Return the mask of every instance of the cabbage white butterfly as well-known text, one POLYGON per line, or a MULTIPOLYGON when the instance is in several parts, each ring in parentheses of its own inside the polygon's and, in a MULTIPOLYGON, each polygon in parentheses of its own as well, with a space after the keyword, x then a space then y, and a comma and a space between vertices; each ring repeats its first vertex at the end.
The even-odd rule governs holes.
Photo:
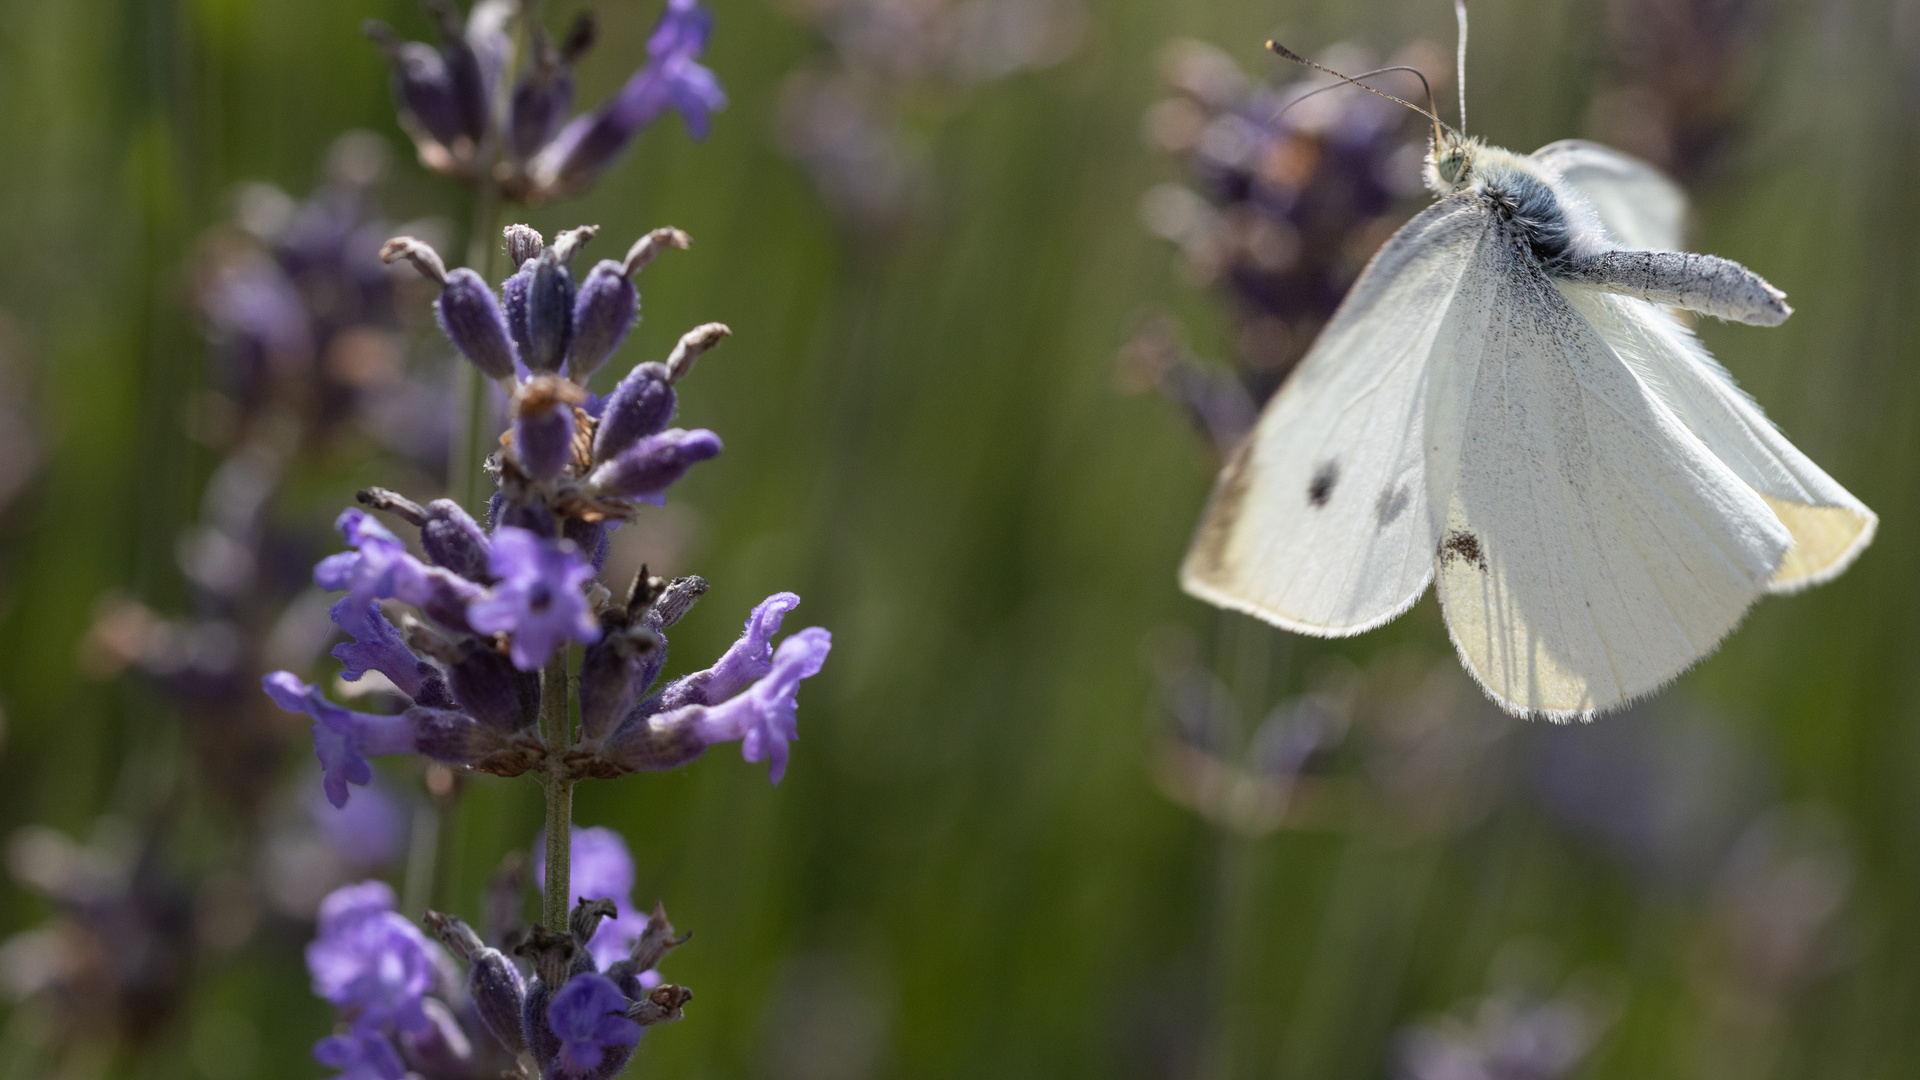
POLYGON ((1669 308, 1773 327, 1791 314, 1783 293, 1736 262, 1678 251, 1685 196, 1652 166, 1593 143, 1562 140, 1526 156, 1491 146, 1444 125, 1433 112, 1402 101, 1435 123, 1424 179, 1439 199, 1387 241, 1221 473, 1180 574, 1190 594, 1303 634, 1339 638, 1377 628, 1406 611, 1434 582, 1451 638, 1468 672, 1510 713, 1582 719, 1655 690, 1712 651, 1761 594, 1792 592, 1837 576, 1872 539, 1877 517, 1786 440, 1669 308))

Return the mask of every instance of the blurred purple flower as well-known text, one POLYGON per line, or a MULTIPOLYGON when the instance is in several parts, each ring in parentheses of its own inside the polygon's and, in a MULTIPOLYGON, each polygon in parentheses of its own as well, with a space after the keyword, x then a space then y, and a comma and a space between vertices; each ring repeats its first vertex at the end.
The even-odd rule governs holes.
POLYGON ((318 937, 307 945, 306 958, 315 993, 350 1016, 355 1034, 371 1035, 384 1031, 390 1025, 403 1031, 424 1031, 431 1023, 421 1004, 433 983, 438 965, 437 948, 414 925, 394 912, 392 891, 373 881, 339 889, 322 904, 318 937))
POLYGON ((407 815, 404 807, 379 784, 369 784, 344 806, 334 806, 322 790, 310 789, 305 809, 331 847, 350 865, 364 870, 382 866, 395 860, 402 852, 407 837, 407 815))
POLYGON ((401 1080, 406 1074, 405 1066, 389 1041, 382 1035, 353 1033, 322 1038, 313 1048, 313 1058, 321 1064, 341 1070, 332 1080, 401 1080))
POLYGON ((579 557, 576 547, 570 541, 543 539, 524 529, 502 525, 492 537, 491 570, 499 580, 485 599, 472 605, 468 616, 474 628, 483 633, 506 633, 511 635, 510 655, 516 667, 525 670, 538 670, 566 640, 597 641, 601 630, 581 590, 594 577, 594 568, 579 557))
POLYGON ((605 105, 568 123, 533 160, 528 170, 536 189, 544 195, 571 194, 589 187, 640 131, 670 109, 679 110, 694 138, 704 138, 709 131, 711 114, 725 106, 727 100, 714 73, 697 62, 712 32, 713 13, 693 0, 669 0, 648 45, 649 60, 605 105))
MULTIPOLYGON (((636 870, 627 844, 617 831, 603 827, 575 827, 572 831, 571 866, 571 892, 580 899, 611 899, 618 911, 614 917, 602 919, 587 946, 597 969, 603 971, 627 957, 647 926, 647 915, 636 908, 632 898, 636 870)), ((532 850, 533 873, 537 879, 544 875, 546 838, 537 835, 532 850)), ((658 984, 659 974, 650 970, 640 975, 641 985, 648 988, 658 984)))

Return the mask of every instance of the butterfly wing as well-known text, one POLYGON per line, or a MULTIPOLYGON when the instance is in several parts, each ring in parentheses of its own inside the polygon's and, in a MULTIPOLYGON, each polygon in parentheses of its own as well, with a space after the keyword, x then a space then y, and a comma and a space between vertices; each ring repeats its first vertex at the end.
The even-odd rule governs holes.
POLYGON ((1556 171, 1589 201, 1611 239, 1623 247, 1648 250, 1681 250, 1688 205, 1684 192, 1651 164, 1609 148, 1582 140, 1561 140, 1538 149, 1531 157, 1556 171))
POLYGON ((1371 261, 1336 314, 1223 470, 1181 571, 1182 587, 1197 597, 1301 633, 1322 636, 1354 635, 1387 622, 1417 601, 1433 574, 1435 535, 1424 480, 1424 400, 1432 347, 1462 274, 1491 227, 1492 215, 1478 198, 1452 198, 1436 203, 1396 233, 1371 261))
POLYGON ((1433 351, 1428 420, 1431 442, 1428 484, 1441 520, 1436 587, 1452 638, 1468 669, 1511 712, 1566 718, 1604 710, 1655 689, 1710 652, 1766 587, 1792 540, 1762 498, 1694 436, 1501 229, 1494 229, 1466 271, 1433 351))
POLYGON ((1877 516, 1790 443, 1683 325, 1663 308, 1627 297, 1574 286, 1562 286, 1570 303, 1593 325, 1650 388, 1709 449, 1762 497, 1793 535, 1793 546, 1768 584, 1769 592, 1789 592, 1831 579, 1845 569, 1870 542, 1877 526, 1877 516))

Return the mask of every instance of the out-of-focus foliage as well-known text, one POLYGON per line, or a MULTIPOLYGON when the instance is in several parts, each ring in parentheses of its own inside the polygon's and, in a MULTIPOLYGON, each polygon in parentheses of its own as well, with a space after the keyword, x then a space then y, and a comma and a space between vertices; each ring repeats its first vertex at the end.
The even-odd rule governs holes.
MULTIPOLYGON (((1529 727, 1488 709, 1457 669, 1433 608, 1348 643, 1293 638, 1180 597, 1172 577, 1217 459, 1174 408, 1115 390, 1112 358, 1152 312, 1176 319, 1193 356, 1239 358, 1247 321, 1138 221, 1142 193, 1193 177, 1141 134, 1169 41, 1212 42, 1255 82, 1294 80, 1258 47, 1270 35, 1312 54, 1344 41, 1383 57, 1452 35, 1440 0, 1116 1, 1086 5, 1072 50, 988 66, 989 80, 914 75, 903 122, 923 184, 879 245, 849 246, 845 198, 793 142, 794 86, 852 65, 835 9, 721 4, 707 61, 732 99, 704 144, 659 124, 585 198, 529 219, 546 234, 585 219, 618 236, 673 223, 697 242, 647 288, 646 315, 615 364, 661 358, 690 321, 724 320, 736 336, 704 364, 684 407, 729 436, 725 455, 681 487, 685 509, 622 532, 618 566, 707 575, 721 585, 677 630, 676 654, 713 655, 755 599, 791 587, 837 641, 780 788, 729 761, 582 792, 576 820, 625 835, 637 859, 636 897, 660 899, 696 937, 674 955, 674 977, 700 989, 684 1021, 646 1036, 633 1075, 785 1077, 1891 1077, 1920 1068, 1915 783, 1920 757, 1913 669, 1920 391, 1911 173, 1920 159, 1920 20, 1904 2, 1476 0, 1468 83, 1472 131, 1520 151, 1572 135, 1605 136, 1674 165, 1697 199, 1697 246, 1750 264, 1792 295, 1798 314, 1780 330, 1705 325, 1705 340, 1796 441, 1883 516, 1881 540, 1838 582, 1761 604, 1721 652, 1645 707, 1580 728, 1529 727)), ((158 613, 196 608, 176 554, 226 451, 195 440, 223 360, 202 339, 192 252, 251 181, 309 193, 336 135, 366 127, 400 150, 383 61, 359 33, 371 16, 416 39, 432 29, 410 0, 15 1, 0 22, 0 224, 13 256, 0 264, 0 712, 0 813, 10 872, 0 891, 0 1076, 320 1077, 307 1051, 330 1021, 300 962, 317 833, 302 804, 270 797, 252 817, 195 777, 191 707, 147 682, 91 678, 80 661, 100 596, 135 597, 158 613), (62 1019, 121 1026, 131 1041, 62 1039, 62 1019)), ((502 859, 530 844, 540 813, 531 787, 441 778, 438 877, 394 883, 474 921, 502 859)), ((302 458, 279 492, 275 518, 321 538, 335 509, 376 476, 374 440, 344 439, 302 458)), ((642 56, 657 4, 602 4, 599 44, 578 70, 581 101, 610 94, 642 56)), ((463 194, 410 164, 395 164, 381 199, 387 218, 470 220, 463 194)), ((410 365, 446 371, 450 351, 413 334, 410 365)), ((382 775, 404 808, 421 779, 397 768, 382 775)), ((310 765, 290 752, 273 791, 310 765)))

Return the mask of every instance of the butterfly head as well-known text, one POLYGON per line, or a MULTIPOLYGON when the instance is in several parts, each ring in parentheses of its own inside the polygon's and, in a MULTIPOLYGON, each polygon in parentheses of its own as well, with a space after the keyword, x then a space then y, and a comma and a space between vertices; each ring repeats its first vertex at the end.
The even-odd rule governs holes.
POLYGON ((1430 189, 1442 196, 1454 194, 1470 186, 1473 180, 1475 159, 1481 145, 1479 140, 1466 137, 1450 129, 1438 129, 1427 162, 1424 180, 1430 189))

